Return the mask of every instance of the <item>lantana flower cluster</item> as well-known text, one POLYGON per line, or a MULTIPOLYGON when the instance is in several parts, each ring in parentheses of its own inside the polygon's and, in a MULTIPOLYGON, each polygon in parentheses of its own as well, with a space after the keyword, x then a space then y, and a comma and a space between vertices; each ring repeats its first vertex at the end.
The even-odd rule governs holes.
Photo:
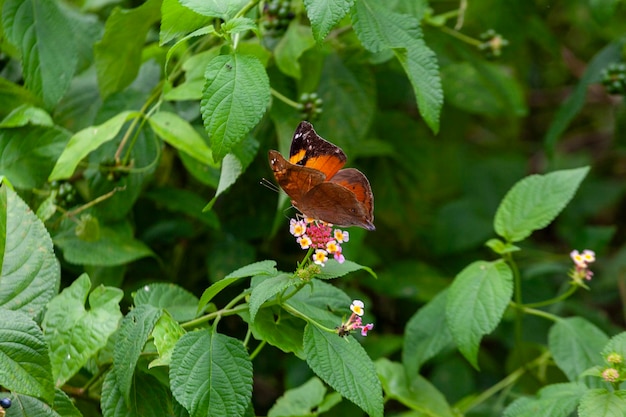
POLYGON ((614 384, 618 384, 626 379, 626 369, 622 355, 616 352, 612 352, 605 356, 605 361, 609 364, 601 372, 600 376, 607 382, 614 384))
POLYGON ((577 250, 573 250, 570 254, 570 256, 573 261, 575 265, 570 273, 570 277, 578 284, 583 284, 583 280, 590 280, 593 276, 593 272, 589 269, 589 265, 595 261, 595 252, 591 250, 586 249, 581 253, 577 250))
POLYGON ((350 334, 354 330, 360 330, 362 336, 366 336, 369 331, 373 329, 373 323, 369 323, 364 325, 362 323, 362 316, 364 313, 364 303, 360 300, 353 300, 350 306, 352 313, 347 322, 342 323, 341 325, 336 328, 336 330, 339 336, 344 337, 350 334))
POLYGON ((305 219, 291 219, 290 224, 290 232, 296 239, 301 248, 307 250, 311 248, 315 249, 313 256, 314 263, 323 267, 328 260, 328 256, 331 255, 341 264, 346 260, 342 253, 342 249, 341 244, 349 240, 349 232, 338 229, 333 229, 331 224, 307 218, 305 219))

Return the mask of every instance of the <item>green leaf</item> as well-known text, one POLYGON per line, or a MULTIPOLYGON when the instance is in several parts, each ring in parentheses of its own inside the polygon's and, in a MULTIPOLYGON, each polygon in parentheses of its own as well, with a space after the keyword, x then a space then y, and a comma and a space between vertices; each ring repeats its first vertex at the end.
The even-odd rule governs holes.
POLYGON ((155 133, 166 142, 175 148, 186 153, 199 161, 208 165, 213 165, 212 153, 205 141, 188 122, 176 114, 162 111, 151 116, 148 120, 155 133))
POLYGON ((77 221, 75 232, 76 236, 83 241, 92 242, 96 241, 100 239, 100 224, 98 219, 90 214, 82 214, 77 221))
POLYGON ((157 366, 169 366, 171 362, 171 356, 175 346, 179 339, 186 333, 177 321, 175 321, 166 311, 157 322, 153 330, 152 334, 154 338, 154 344, 159 354, 159 357, 151 362, 148 367, 151 368, 157 366))
POLYGON ((229 189, 245 171, 253 160, 257 153, 260 143, 250 136, 247 136, 243 141, 233 146, 230 153, 227 154, 222 161, 219 183, 215 195, 208 204, 204 207, 203 212, 211 209, 219 196, 229 189))
POLYGON ((557 112, 547 131, 544 141, 549 153, 553 154, 558 140, 586 103, 586 98, 588 87, 592 84, 597 83, 601 78, 601 74, 609 63, 614 62, 619 62, 622 58, 624 44, 626 43, 626 38, 622 37, 609 44, 597 53, 591 61, 587 65, 584 73, 576 87, 570 96, 566 99, 557 112))
POLYGON ((142 61, 142 53, 148 32, 155 23, 159 22, 161 16, 160 14, 161 0, 148 0, 140 6, 134 9, 127 9, 115 8, 107 20, 104 34, 101 40, 94 45, 95 62, 101 96, 105 98, 115 92, 121 91, 129 85, 137 77, 142 61))
POLYGON ((450 332, 460 351, 473 366, 478 369, 477 356, 481 338, 495 329, 500 321, 513 294, 513 277, 512 272, 507 264, 502 260, 493 262, 477 261, 468 266, 456 276, 448 291, 446 311, 446 318, 450 332))
POLYGON ((275 276, 278 272, 276 269, 276 261, 266 260, 251 264, 238 269, 229 274, 221 280, 216 282, 204 291, 198 304, 197 314, 201 313, 209 302, 223 289, 242 278, 258 275, 268 275, 275 276))
POLYGON ((0 76, 0 114, 6 115, 13 111, 16 108, 24 104, 29 104, 41 106, 42 104, 32 93, 23 86, 14 83, 0 76))
MULTIPOLYGON (((220 54, 220 48, 214 47, 215 48, 195 54, 184 61, 182 67, 185 72, 185 80, 181 83, 169 90, 165 89, 164 99, 168 100, 200 100, 202 97, 202 90, 205 83, 204 74, 206 67, 211 60, 220 54)), ((195 31, 176 43, 168 52, 168 59, 171 52, 180 45, 185 45, 188 38, 202 35, 206 32, 209 33, 215 30, 212 25, 209 27, 195 31)))
POLYGON ((252 394, 252 364, 245 348, 239 340, 217 333, 213 333, 209 330, 201 330, 185 334, 178 342, 172 355, 172 361, 170 369, 170 377, 172 392, 177 401, 187 409, 191 416, 238 417, 244 416, 252 394))
POLYGON ((551 384, 541 389, 538 393, 536 398, 522 397, 510 404, 504 411, 503 417, 568 417, 575 410, 581 398, 588 389, 583 383, 567 383, 551 384))
POLYGON ((78 132, 71 137, 60 157, 59 157, 53 170, 49 177, 49 181, 59 180, 69 178, 74 172, 80 161, 90 153, 105 143, 115 138, 118 133, 126 121, 133 117, 139 117, 139 113, 135 112, 126 111, 117 115, 101 125, 89 127, 78 132))
POLYGON ((317 410, 319 406, 324 400, 327 389, 319 378, 313 377, 299 387, 288 390, 280 397, 268 412, 268 417, 312 416, 317 415, 317 410))
POLYGON ((443 102, 443 95, 440 77, 438 71, 438 66, 434 52, 426 46, 425 42, 420 39, 413 48, 405 49, 394 49, 394 53, 406 72, 415 94, 419 111, 424 120, 431 130, 436 134, 439 130, 439 118, 443 102))
POLYGON ((182 5, 203 16, 220 18, 226 21, 231 19, 241 9, 249 2, 246 0, 230 0, 226 1, 220 0, 179 0, 182 5))
POLYGON ((335 327, 341 323, 341 316, 345 316, 351 314, 349 309, 352 299, 341 290, 323 281, 312 279, 308 285, 286 301, 287 305, 304 315, 328 327, 335 327))
POLYGON ((549 332, 548 339, 548 347, 557 365, 569 379, 571 381, 576 381, 581 373, 587 369, 602 363, 602 357, 600 353, 605 345, 608 341, 608 337, 598 328, 594 325, 581 317, 572 317, 570 318, 562 319, 553 325, 549 332))
POLYGON ((185 7, 177 0, 163 0, 161 8, 161 22, 159 36, 159 44, 163 45, 180 36, 183 36, 197 29, 207 26, 212 21, 209 17, 200 15, 185 7))
POLYGON ((201 110, 205 128, 209 136, 214 156, 217 160, 221 160, 235 145, 243 140, 254 126, 259 122, 270 102, 270 92, 269 79, 261 62, 255 56, 247 55, 231 54, 218 56, 209 62, 205 72, 206 82, 202 93, 201 110))
POLYGON ((241 314, 244 320, 249 323, 253 334, 256 339, 264 341, 280 349, 286 353, 293 353, 299 358, 303 360, 305 359, 302 340, 306 322, 299 318, 287 313, 278 307, 262 309, 256 315, 254 323, 250 322, 249 315, 241 314))
POLYGON ((37 398, 27 395, 18 394, 13 396, 11 409, 6 411, 8 416, 15 417, 82 417, 80 411, 75 407, 73 402, 64 392, 59 389, 54 389, 54 402, 44 402, 37 398))
POLYGON ((356 0, 304 0, 304 5, 306 9, 307 15, 311 23, 313 35, 318 42, 322 42, 331 29, 341 21, 347 14, 356 0))
POLYGON ((524 92, 516 79, 512 76, 508 67, 485 62, 472 58, 469 62, 464 62, 447 65, 442 71, 442 76, 446 102, 466 112, 481 115, 506 117, 511 116, 522 117, 527 113, 524 92))
POLYGON ((175 320, 181 322, 191 320, 196 317, 196 309, 199 301, 197 297, 182 287, 169 283, 153 283, 144 286, 137 290, 133 295, 134 304, 137 306, 144 305, 149 305, 167 310, 175 320))
POLYGON ((580 184, 589 171, 589 167, 557 171, 543 175, 531 175, 516 183, 506 195, 497 210, 494 221, 494 226, 496 233, 504 238, 509 242, 515 242, 523 240, 536 230, 542 229, 552 222, 573 197, 580 184))
POLYGON ((58 192, 54 189, 47 198, 41 203, 36 212, 36 216, 43 222, 48 220, 56 213, 57 209, 56 200, 58 192))
POLYGON ((436 56, 432 50, 425 43, 420 29, 418 20, 412 16, 396 13, 387 8, 385 4, 374 0, 361 0, 355 4, 351 16, 355 32, 365 48, 375 53, 392 49, 405 71, 413 87, 420 113, 431 130, 436 134, 439 129, 439 117, 443 103, 443 94, 436 56))
POLYGON ((0 365, 0 384, 7 389, 41 398, 45 400, 48 404, 52 404, 54 397, 54 387, 48 350, 42 331, 39 327, 31 318, 20 312, 0 309, 1 320, 0 321, 0 365))
POLYGON ((362 0, 357 2, 351 12, 351 18, 355 32, 363 45, 366 49, 374 53, 378 53, 387 50, 397 48, 407 48, 416 40, 422 38, 418 20, 411 16, 394 12, 388 8, 385 4, 371 0, 362 0))
POLYGON ((372 417, 383 417, 383 400, 381 384, 376 374, 376 370, 373 363, 363 348, 352 336, 340 337, 335 333, 324 331, 309 323, 305 328, 304 339, 304 348, 307 359, 307 363, 314 373, 344 397, 353 402, 372 417))
MULTIPOLYGON (((326 57, 317 92, 324 102, 324 110, 315 126, 320 134, 342 147, 349 155, 362 147, 363 140, 368 132, 372 121, 375 117, 376 105, 376 95, 374 75, 369 65, 364 62, 359 62, 355 59, 343 60, 338 54, 331 54, 326 57)), ((293 136, 293 125, 291 127, 293 136)))
POLYGON ((106 345, 107 339, 117 328, 118 323, 122 316, 119 307, 119 302, 123 296, 123 291, 117 288, 100 286, 96 288, 89 294, 91 284, 88 276, 84 273, 71 285, 50 301, 42 325, 45 337, 50 347, 50 355, 54 380, 56 385, 60 386, 66 382, 81 369, 96 352, 106 345), (85 309, 85 304, 89 295, 90 310, 85 309))
POLYGON ((489 240, 484 244, 498 254, 501 255, 514 252, 521 250, 519 247, 507 242, 506 243, 499 239, 495 238, 489 240))
POLYGON ((311 48, 316 44, 311 34, 310 28, 300 24, 297 20, 293 20, 285 33, 280 39, 274 50, 274 58, 279 69, 285 74, 296 79, 300 79, 302 75, 299 59, 305 51, 311 48))
POLYGON ((602 351, 602 356, 606 357, 612 353, 616 353, 622 356, 622 358, 626 358, 626 332, 622 332, 612 337, 606 345, 602 351))
POLYGON ((153 376, 140 372, 136 373, 132 386, 130 396, 133 400, 129 403, 125 402, 116 380, 114 372, 108 372, 105 377, 102 387, 102 392, 101 405, 103 417, 136 417, 159 416, 174 416, 173 406, 169 390, 164 386, 153 376))
POLYGON ((615 16, 615 12, 620 0, 589 0, 589 6, 592 15, 597 22, 601 25, 605 25, 609 24, 611 19, 615 16))
POLYGON ((401 364, 392 362, 385 358, 381 358, 376 363, 376 368, 381 381, 384 392, 389 399, 394 399, 413 410, 415 410, 426 416, 449 417, 455 416, 446 400, 444 395, 422 376, 415 374, 408 379, 401 364))
POLYGON ((185 189, 177 188, 173 186, 163 186, 165 187, 154 188, 142 194, 142 197, 146 197, 150 199, 159 206, 175 213, 181 213, 193 219, 200 221, 205 225, 215 230, 219 230, 220 227, 219 220, 214 212, 202 212, 206 199, 200 195, 193 191, 185 189))
POLYGON ((0 175, 4 175, 9 178, 14 185, 19 188, 28 189, 41 187, 45 182, 67 143, 70 135, 67 131, 55 127, 33 126, 8 129, 0 129, 0 175))
POLYGON ((448 289, 440 293, 427 304, 421 308, 410 318, 405 327, 405 331, 404 344, 402 354, 402 360, 406 370, 407 376, 412 377, 418 373, 420 368, 425 362, 433 357, 453 342, 452 336, 448 328, 446 320, 446 310, 448 289))
POLYGON ((298 279, 293 277, 293 274, 282 273, 272 277, 268 277, 253 287, 250 297, 249 306, 250 320, 254 322, 256 314, 263 303, 286 289, 300 282, 298 279))
POLYGON ((66 230, 53 237, 53 241, 63 252, 64 257, 66 261, 74 264, 81 265, 115 266, 125 264, 144 257, 153 256, 153 252, 142 242, 129 235, 124 224, 113 227, 101 226, 100 231, 100 239, 92 242, 83 240, 78 237, 72 229, 66 230))
POLYGON ((6 36, 21 51, 24 82, 28 88, 42 98, 47 107, 53 107, 61 98, 68 89, 76 68, 78 58, 72 26, 59 8, 57 3, 51 0, 5 0, 2 6, 2 25, 6 36))
POLYGON ((257 36, 261 36, 260 35, 257 24, 253 19, 245 17, 236 17, 229 20, 222 25, 222 30, 227 33, 232 34, 240 34, 249 31, 253 31, 257 36))
POLYGON ((0 128, 22 127, 29 124, 45 126, 53 126, 53 121, 49 114, 43 109, 27 104, 23 104, 15 109, 0 122, 0 128))
POLYGON ((136 307, 121 321, 120 328, 116 337, 116 341, 113 352, 113 368, 115 373, 118 389, 121 393, 127 404, 131 404, 131 400, 130 393, 136 366, 140 355, 157 321, 162 316, 162 310, 147 304, 143 304, 136 307))
POLYGON ((580 405, 578 409, 578 417, 616 417, 626 415, 626 391, 622 390, 616 391, 610 391, 606 389, 595 389, 587 391, 580 400, 580 405))
POLYGON ((83 417, 82 413, 78 409, 74 404, 74 400, 72 399, 64 392, 60 388, 55 389, 55 394, 53 408, 54 411, 57 412, 60 417, 83 417))
POLYGON ((3 184, 0 188, 0 308, 22 312, 33 318, 38 317, 44 309, 46 305, 58 292, 60 283, 60 266, 54 254, 52 242, 44 225, 14 191, 3 184))
POLYGON ((370 268, 365 266, 360 265, 352 261, 347 260, 342 263, 340 263, 333 259, 330 259, 322 269, 320 273, 316 275, 316 278, 325 280, 337 278, 359 270, 363 270, 369 273, 372 277, 377 278, 377 276, 374 271, 370 268))

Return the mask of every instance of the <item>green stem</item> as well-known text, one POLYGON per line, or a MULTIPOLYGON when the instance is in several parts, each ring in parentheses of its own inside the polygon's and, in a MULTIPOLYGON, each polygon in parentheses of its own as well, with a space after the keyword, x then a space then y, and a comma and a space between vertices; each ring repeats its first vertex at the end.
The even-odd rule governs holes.
POLYGON ((478 40, 463 34, 461 33, 444 25, 442 26, 438 26, 439 29, 444 32, 468 44, 478 47, 482 44, 482 42, 478 40))
POLYGON ((562 319, 560 317, 550 313, 544 311, 526 307, 524 306, 518 306, 520 305, 514 307, 517 307, 519 311, 523 311, 525 313, 545 318, 550 320, 556 322, 560 321, 562 319))
POLYGON ((133 131, 134 133, 130 147, 129 145, 123 160, 123 165, 127 164, 131 154, 132 149, 140 131, 147 119, 146 114, 149 115, 154 111, 154 106, 148 113, 147 110, 156 100, 158 102, 161 95, 164 83, 162 80, 154 89, 149 97, 140 110, 140 112, 143 116, 141 117, 141 125, 135 131, 135 128, 139 122, 139 117, 134 118, 129 128, 126 132, 119 145, 115 155, 115 160, 116 162, 120 161, 122 151, 126 146, 126 145, 133 131))
POLYGON ((248 331, 247 329, 246 335, 243 342, 244 347, 247 347, 248 344, 251 336, 252 334, 251 328, 252 327, 248 326, 248 331))
POLYGON ((462 407, 459 407, 462 414, 467 414, 467 412, 481 404, 501 390, 514 383, 530 369, 546 361, 550 354, 549 352, 546 352, 528 364, 519 368, 500 381, 477 396, 473 398, 473 400, 467 403, 464 403, 462 407))
POLYGON ((300 109, 300 104, 288 98, 280 93, 276 90, 272 88, 271 89, 271 94, 280 100, 294 108, 299 109, 300 109))
MULTIPOLYGON (((522 289, 520 273, 516 263, 513 258, 511 253, 506 253, 504 256, 507 263, 511 269, 513 275, 514 285, 514 302, 518 305, 522 305, 522 289)), ((523 338, 522 336, 523 330, 522 326, 523 316, 521 309, 516 309, 514 330, 515 334, 515 342, 520 358, 520 363, 526 363, 522 347, 523 338)))
POLYGON ((266 344, 267 342, 264 340, 261 341, 261 342, 250 355, 250 360, 254 360, 254 359, 260 352, 266 344))
POLYGON ((220 318, 226 316, 234 315, 244 311, 248 310, 248 304, 242 304, 232 308, 225 308, 190 321, 186 322, 181 325, 183 328, 188 329, 196 327, 213 319, 216 319, 216 323, 214 325, 217 323, 217 318, 220 318))
POLYGON ((308 322, 313 324, 319 328, 325 331, 332 333, 336 333, 335 329, 327 328, 329 327, 324 326, 318 322, 297 310, 290 306, 286 304, 283 307, 283 308, 294 315, 299 317, 308 322))
POLYGON ((570 287, 567 291, 560 295, 551 299, 539 302, 526 304, 522 307, 534 308, 538 307, 542 307, 560 302, 566 299, 576 292, 578 287, 574 285, 570 285, 570 287))
POLYGON ((252 0, 246 4, 235 16, 235 18, 241 17, 245 15, 245 14, 259 3, 259 0, 252 0))
MULTIPOLYGON (((280 294, 279 302, 276 304, 282 304, 295 295, 307 284, 305 283, 301 283, 303 284, 298 284, 293 291, 286 295, 282 294, 280 294)), ((285 291, 289 290, 288 289, 288 288, 284 290, 285 291)))

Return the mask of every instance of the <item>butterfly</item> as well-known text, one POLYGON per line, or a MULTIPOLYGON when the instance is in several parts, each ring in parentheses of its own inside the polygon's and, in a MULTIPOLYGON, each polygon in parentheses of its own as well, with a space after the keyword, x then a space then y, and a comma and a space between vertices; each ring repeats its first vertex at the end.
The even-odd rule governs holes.
POLYGON ((353 168, 342 169, 347 159, 342 149, 319 136, 309 122, 303 121, 298 126, 293 137, 288 161, 276 150, 269 150, 269 163, 277 182, 290 198, 292 205, 307 217, 341 226, 358 226, 371 231, 376 229, 373 223, 373 194, 368 180, 362 172, 353 168))

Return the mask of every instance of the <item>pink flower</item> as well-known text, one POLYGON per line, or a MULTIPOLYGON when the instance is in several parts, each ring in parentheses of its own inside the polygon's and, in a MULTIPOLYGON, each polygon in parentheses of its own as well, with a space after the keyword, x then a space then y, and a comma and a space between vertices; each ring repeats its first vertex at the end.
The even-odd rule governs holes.
POLYGON ((349 241, 349 232, 338 229, 333 230, 331 224, 306 218, 307 219, 290 219, 290 232, 296 239, 301 248, 305 250, 312 248, 317 249, 313 256, 313 262, 319 265, 324 266, 328 259, 328 254, 332 255, 337 262, 342 263, 345 261, 342 251, 341 243, 349 241))
POLYGON ((360 327, 361 329, 361 335, 363 336, 367 336, 368 331, 373 329, 373 324, 371 323, 365 325, 360 327))
POLYGON ((349 335, 351 331, 356 330, 360 330, 362 336, 367 336, 368 331, 373 330, 373 324, 369 323, 365 325, 362 324, 362 319, 361 317, 364 313, 364 303, 359 300, 354 300, 350 306, 352 313, 347 322, 342 322, 342 324, 336 328, 338 335, 342 337, 349 335))
POLYGON ((578 284, 584 286, 583 280, 590 280, 593 276, 593 272, 589 269, 589 265, 595 261, 595 252, 591 250, 585 249, 581 254, 578 250, 574 250, 569 254, 574 263, 574 269, 570 273, 570 277, 578 284))

